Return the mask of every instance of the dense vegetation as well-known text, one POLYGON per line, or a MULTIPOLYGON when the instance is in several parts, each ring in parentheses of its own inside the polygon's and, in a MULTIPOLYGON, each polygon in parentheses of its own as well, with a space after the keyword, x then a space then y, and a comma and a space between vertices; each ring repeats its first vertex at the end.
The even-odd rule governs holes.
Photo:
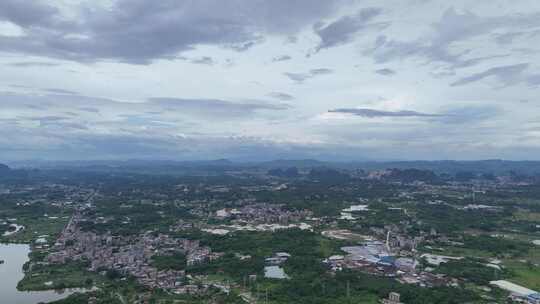
POLYGON ((186 268, 186 256, 180 253, 176 253, 169 256, 168 255, 154 256, 152 258, 151 265, 155 266, 157 269, 162 270, 172 269, 173 270, 182 270, 186 268))

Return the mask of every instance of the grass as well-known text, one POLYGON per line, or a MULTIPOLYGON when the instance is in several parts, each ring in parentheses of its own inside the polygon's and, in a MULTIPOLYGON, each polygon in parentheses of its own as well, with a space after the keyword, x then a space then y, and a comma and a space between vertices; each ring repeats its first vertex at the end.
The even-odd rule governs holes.
POLYGON ((128 280, 126 281, 106 281, 105 284, 98 289, 93 291, 81 294, 77 293, 68 297, 68 298, 50 303, 53 304, 87 304, 89 297, 93 296, 97 297, 97 304, 119 304, 136 303, 139 295, 147 293, 147 291, 142 289, 133 281, 128 280))
POLYGON ((69 264, 57 265, 34 265, 31 271, 27 272, 24 278, 19 283, 17 287, 19 290, 28 291, 57 289, 90 287, 98 285, 103 282, 104 278, 98 274, 86 271, 83 265, 76 263, 67 263, 69 264), (52 282, 52 285, 46 285, 47 282, 52 282))
POLYGON ((339 242, 334 240, 329 239, 324 237, 320 237, 319 240, 319 250, 322 255, 322 256, 327 257, 332 256, 330 255, 342 254, 341 250, 339 248, 339 242))
POLYGON ((540 267, 517 261, 506 263, 507 268, 511 270, 513 275, 509 280, 517 284, 522 285, 528 288, 538 291, 540 290, 540 267))
POLYGON ((505 261, 504 265, 512 272, 512 276, 509 280, 513 282, 524 286, 537 291, 540 291, 540 265, 540 248, 535 248, 530 250, 526 256, 521 259, 528 261, 527 262, 523 262, 519 260, 511 260, 505 261))
POLYGON ((533 212, 519 211, 515 213, 514 216, 516 219, 531 222, 540 222, 540 213, 538 212, 533 212))
POLYGON ((433 250, 425 250, 428 252, 435 254, 448 256, 465 257, 472 257, 487 258, 494 257, 494 255, 488 251, 459 247, 447 246, 443 247, 439 246, 434 246, 443 248, 443 251, 433 250))
POLYGON ((24 217, 18 218, 16 223, 25 227, 25 229, 8 237, 0 237, 0 242, 15 243, 31 243, 41 235, 48 235, 49 244, 54 242, 57 236, 62 230, 68 222, 68 218, 63 218, 63 216, 69 216, 68 214, 64 214, 55 219, 51 219, 44 217, 24 217))

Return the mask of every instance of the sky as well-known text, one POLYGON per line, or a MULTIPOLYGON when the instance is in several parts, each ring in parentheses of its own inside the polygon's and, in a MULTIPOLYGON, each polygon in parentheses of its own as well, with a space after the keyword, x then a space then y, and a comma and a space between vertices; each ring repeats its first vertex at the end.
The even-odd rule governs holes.
POLYGON ((91 160, 153 159, 196 160, 226 158, 234 160, 309 159, 334 160, 392 160, 483 159, 540 160, 540 0, 499 0, 481 1, 459 0, 162 0, 158 1, 136 0, 1 0, 0 8, 0 160, 48 159, 53 160, 91 160))

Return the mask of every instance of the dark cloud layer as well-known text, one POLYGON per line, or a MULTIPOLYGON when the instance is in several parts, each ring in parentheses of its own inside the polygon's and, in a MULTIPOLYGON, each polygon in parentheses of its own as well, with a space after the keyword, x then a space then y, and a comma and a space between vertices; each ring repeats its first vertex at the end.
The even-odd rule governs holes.
POLYGON ((386 111, 362 108, 346 108, 330 110, 327 112, 332 113, 340 113, 369 118, 387 117, 396 118, 429 118, 436 122, 447 124, 458 124, 475 123, 489 119, 493 119, 501 113, 501 110, 496 106, 487 105, 483 106, 470 105, 472 106, 455 106, 448 109, 441 113, 426 113, 408 110, 394 111, 386 111))
POLYGON ((319 37, 321 41, 317 47, 317 51, 323 49, 334 47, 350 42, 355 34, 368 27, 370 22, 377 16, 382 13, 382 9, 378 8, 364 8, 354 15, 350 15, 342 17, 332 23, 325 25, 320 23, 315 25, 314 30, 319 37))
POLYGON ((190 1, 163 0, 159 1, 133 0, 120 0, 115 2, 111 8, 94 8, 73 19, 66 17, 56 8, 46 2, 5 0, 0 3, 0 20, 7 20, 23 28, 26 35, 13 37, 0 36, 0 51, 20 53, 81 61, 96 61, 110 59, 139 64, 146 64, 156 59, 173 58, 180 52, 192 49, 199 45, 219 45, 241 51, 245 50, 262 41, 262 35, 280 34, 289 35, 333 13, 340 1, 281 0, 267 1, 262 0, 244 1, 239 0, 225 1, 204 0, 190 1))
POLYGON ((28 27, 46 25, 51 25, 55 22, 54 19, 59 13, 58 9, 39 1, 29 1, 7 0, 2 0, 0 3, 0 20, 5 20, 23 27, 28 27))

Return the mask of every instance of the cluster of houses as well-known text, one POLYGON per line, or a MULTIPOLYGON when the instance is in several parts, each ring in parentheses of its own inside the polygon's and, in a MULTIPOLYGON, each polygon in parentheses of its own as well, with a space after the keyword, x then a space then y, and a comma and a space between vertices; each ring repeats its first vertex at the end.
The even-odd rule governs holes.
POLYGON ((194 288, 185 285, 185 272, 181 270, 160 270, 152 265, 152 257, 157 256, 165 256, 180 253, 185 254, 188 266, 216 259, 222 256, 222 253, 213 253, 210 247, 200 246, 199 241, 172 237, 162 234, 157 235, 150 233, 132 237, 120 236, 113 236, 109 234, 99 235, 92 232, 82 232, 77 223, 83 219, 78 212, 71 219, 61 234, 47 258, 48 263, 64 263, 70 260, 85 260, 90 262, 90 271, 115 270, 125 275, 130 275, 136 278, 139 283, 150 288, 160 288, 179 293, 188 292, 194 292, 194 288))
POLYGON ((230 219, 252 223, 275 223, 286 224, 300 221, 312 216, 312 212, 307 210, 291 210, 285 209, 283 205, 262 203, 258 203, 240 207, 242 208, 221 209, 216 212, 215 217, 219 219, 230 219))

